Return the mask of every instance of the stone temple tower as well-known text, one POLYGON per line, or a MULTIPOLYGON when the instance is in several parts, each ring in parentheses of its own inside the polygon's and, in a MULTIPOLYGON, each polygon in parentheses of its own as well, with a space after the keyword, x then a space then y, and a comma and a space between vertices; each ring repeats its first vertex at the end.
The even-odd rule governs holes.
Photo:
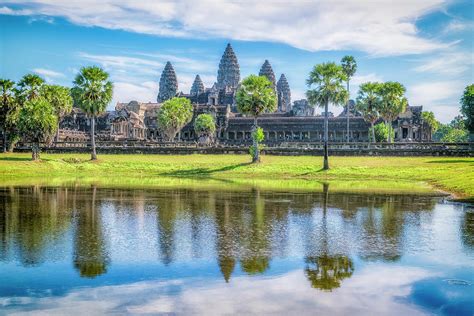
POLYGON ((158 102, 163 102, 176 96, 177 91, 178 87, 177 77, 174 69, 173 68, 172 64, 168 61, 165 66, 160 78, 159 87, 159 91, 157 99, 158 102))
POLYGON ((265 61, 260 70, 259 75, 260 76, 266 76, 271 83, 272 83, 274 90, 276 86, 276 78, 272 68, 268 60, 265 60, 265 61))
POLYGON ((205 88, 204 89, 204 85, 199 75, 196 75, 195 79, 191 88, 190 93, 191 96, 195 96, 200 94, 204 92, 205 88))
POLYGON ((237 88, 240 81, 240 69, 237 58, 230 44, 227 44, 227 46, 222 57, 220 61, 219 66, 217 77, 217 89, 223 89, 227 87, 234 89, 237 88))
POLYGON ((285 75, 283 74, 282 73, 277 83, 278 106, 278 111, 281 112, 287 112, 291 111, 291 93, 289 85, 285 75))

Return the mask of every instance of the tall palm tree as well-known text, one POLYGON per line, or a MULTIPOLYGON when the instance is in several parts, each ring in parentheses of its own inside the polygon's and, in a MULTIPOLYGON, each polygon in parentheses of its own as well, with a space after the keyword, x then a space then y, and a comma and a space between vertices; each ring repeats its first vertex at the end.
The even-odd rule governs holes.
POLYGON ((44 80, 36 74, 28 74, 24 75, 17 85, 17 95, 20 105, 27 101, 35 98, 40 95, 40 90, 44 83, 44 80))
POLYGON ((380 114, 384 120, 388 130, 387 142, 392 142, 392 123, 397 117, 397 116, 405 111, 408 103, 406 98, 404 95, 406 90, 404 86, 398 82, 386 82, 381 85, 380 90, 381 99, 380 114))
MULTIPOLYGON (((346 81, 347 85, 347 91, 350 97, 350 80, 353 76, 355 73, 357 69, 357 64, 355 59, 353 56, 347 55, 342 58, 341 63, 343 70, 346 75, 347 79, 346 81)), ((350 116, 349 118, 350 110, 349 106, 350 108, 349 99, 346 104, 347 127, 347 130, 346 141, 349 142, 350 124, 349 125, 350 116)))
POLYGON ((329 62, 316 65, 310 73, 307 82, 308 87, 310 88, 306 93, 308 100, 311 105, 316 105, 325 109, 324 120, 324 163, 323 170, 329 170, 328 155, 328 109, 329 103, 336 105, 343 105, 348 99, 348 93, 343 84, 347 77, 343 70, 342 66, 338 65, 333 62, 329 62), (315 87, 312 90, 311 87, 315 87))
POLYGON ((251 75, 244 79, 236 94, 236 101, 239 112, 249 115, 254 116, 253 135, 252 134, 253 141, 252 162, 256 163, 260 161, 259 152, 259 142, 264 139, 259 139, 258 132, 258 116, 266 112, 274 112, 277 107, 277 98, 272 83, 264 76, 251 75))
MULTIPOLYGON (((379 111, 381 103, 380 93, 381 84, 377 82, 368 82, 360 85, 357 99, 356 103, 356 107, 358 111, 362 113, 365 121, 371 123, 371 131, 372 141, 375 142, 375 135, 374 124, 379 118, 379 111)), ((370 143, 370 136, 369 141, 370 143)))
POLYGON ((15 99, 13 95, 13 91, 15 84, 13 81, 6 79, 0 79, 0 90, 1 88, 0 95, 0 119, 3 137, 3 153, 7 152, 7 137, 9 117, 16 107, 15 99))
POLYGON ((108 80, 109 74, 99 67, 95 66, 90 67, 83 67, 73 82, 74 85, 71 91, 75 104, 81 108, 90 118, 91 130, 90 128, 91 138, 91 148, 92 146, 91 160, 97 160, 95 140, 95 120, 97 116, 105 111, 107 106, 112 101, 113 88, 113 84, 108 80))

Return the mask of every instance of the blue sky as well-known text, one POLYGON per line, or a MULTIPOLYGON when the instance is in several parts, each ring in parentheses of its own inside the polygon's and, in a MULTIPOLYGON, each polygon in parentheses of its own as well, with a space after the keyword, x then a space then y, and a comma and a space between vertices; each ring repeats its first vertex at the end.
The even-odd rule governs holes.
POLYGON ((351 84, 351 93, 354 98, 359 84, 368 81, 399 81, 406 86, 410 105, 423 105, 425 110, 433 111, 440 121, 447 122, 459 113, 459 99, 465 86, 474 82, 474 1, 423 0, 333 1, 290 1, 278 0, 254 2, 249 0, 235 1, 198 1, 66 0, 0 1, 0 76, 18 81, 25 73, 36 72, 49 82, 70 86, 75 75, 82 66, 97 64, 108 70, 115 84, 114 100, 109 109, 118 101, 156 101, 159 77, 166 61, 171 61, 177 73, 180 91, 188 92, 196 74, 200 74, 206 86, 210 87, 216 79, 218 63, 227 42, 232 43, 240 63, 242 77, 258 72, 265 59, 270 61, 277 77, 283 72, 287 76, 294 100, 304 97, 305 82, 312 65, 327 61, 339 61, 346 54, 357 57, 358 71, 351 84))

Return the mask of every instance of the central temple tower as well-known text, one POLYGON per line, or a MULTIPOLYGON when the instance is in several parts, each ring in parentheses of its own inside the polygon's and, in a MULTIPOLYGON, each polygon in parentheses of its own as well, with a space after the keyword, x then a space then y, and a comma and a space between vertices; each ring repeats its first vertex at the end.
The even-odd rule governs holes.
POLYGON ((240 69, 238 61, 230 43, 228 43, 226 48, 222 57, 220 61, 219 66, 217 77, 217 89, 223 89, 227 88, 236 89, 240 81, 240 69))

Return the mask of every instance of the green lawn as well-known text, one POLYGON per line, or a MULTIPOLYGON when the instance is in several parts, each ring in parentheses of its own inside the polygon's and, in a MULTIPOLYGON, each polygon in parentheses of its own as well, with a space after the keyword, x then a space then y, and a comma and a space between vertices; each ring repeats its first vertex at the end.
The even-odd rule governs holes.
POLYGON ((354 189, 370 191, 380 189, 387 191, 398 190, 409 192, 426 191, 427 185, 454 194, 459 198, 474 199, 474 158, 404 157, 330 157, 331 171, 321 171, 322 158, 307 156, 290 157, 280 156, 262 156, 262 163, 256 165, 248 164, 250 157, 245 155, 99 155, 99 160, 95 162, 88 161, 90 155, 80 154, 42 154, 42 162, 30 162, 30 154, 16 154, 0 154, 0 183, 5 185, 38 183, 49 184, 60 184, 66 181, 80 181, 84 183, 98 182, 102 184, 134 186, 177 185, 184 183, 205 183, 212 185, 224 186, 231 182, 243 185, 254 184, 270 188, 306 188, 311 189, 314 184, 320 186, 322 182, 336 183, 331 187, 349 190, 354 189))

